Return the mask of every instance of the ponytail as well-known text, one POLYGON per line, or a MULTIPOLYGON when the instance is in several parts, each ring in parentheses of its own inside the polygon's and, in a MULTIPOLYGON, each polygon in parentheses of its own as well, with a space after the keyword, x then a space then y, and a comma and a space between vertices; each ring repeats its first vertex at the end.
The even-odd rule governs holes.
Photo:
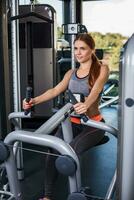
POLYGON ((96 55, 94 54, 92 54, 92 63, 89 74, 89 81, 88 79, 90 87, 92 88, 100 73, 101 64, 96 55))
MULTIPOLYGON (((98 59, 95 54, 92 54, 92 63, 89 74, 89 86, 92 88, 100 73, 101 63, 98 59)), ((95 42, 91 35, 86 33, 87 34, 83 33, 82 34, 78 34, 75 39, 74 42, 74 43, 78 40, 80 40, 84 42, 93 50, 95 49, 95 42)))

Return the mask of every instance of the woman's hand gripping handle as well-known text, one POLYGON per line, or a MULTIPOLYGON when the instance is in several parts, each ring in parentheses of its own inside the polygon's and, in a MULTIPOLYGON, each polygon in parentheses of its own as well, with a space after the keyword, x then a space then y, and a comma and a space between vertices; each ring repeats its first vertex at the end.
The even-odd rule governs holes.
POLYGON ((32 95, 32 88, 31 87, 27 87, 26 90, 26 97, 23 101, 23 107, 25 116, 26 114, 27 116, 30 111, 31 113, 31 107, 33 106, 32 97, 31 99, 32 95))
MULTIPOLYGON (((78 103, 77 99, 75 97, 71 91, 69 90, 68 89, 68 94, 72 104, 74 105, 78 103)), ((80 115, 84 122, 87 122, 88 121, 88 117, 84 114, 80 114, 80 115)))

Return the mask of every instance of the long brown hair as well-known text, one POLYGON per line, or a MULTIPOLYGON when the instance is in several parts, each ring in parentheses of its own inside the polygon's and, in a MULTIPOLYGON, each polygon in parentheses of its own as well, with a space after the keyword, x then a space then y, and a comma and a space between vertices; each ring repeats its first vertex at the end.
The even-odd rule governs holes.
MULTIPOLYGON (((90 69, 89 78, 89 84, 91 88, 92 88, 94 84, 100 73, 101 64, 99 60, 95 54, 93 52, 92 57, 92 64, 90 69)), ((91 35, 86 33, 82 33, 84 34, 78 34, 75 39, 74 42, 74 43, 78 40, 80 40, 86 43, 90 48, 90 49, 94 50, 95 48, 95 42, 91 35)))

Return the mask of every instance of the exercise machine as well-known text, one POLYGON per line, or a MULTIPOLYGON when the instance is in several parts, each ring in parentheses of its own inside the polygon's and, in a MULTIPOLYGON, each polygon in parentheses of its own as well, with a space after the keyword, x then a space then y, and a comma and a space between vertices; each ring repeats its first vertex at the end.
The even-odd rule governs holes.
POLYGON ((134 185, 134 155, 133 157, 134 149, 134 120, 133 122, 134 116, 134 86, 133 82, 134 72, 134 34, 133 34, 124 45, 121 52, 120 61, 120 75, 119 84, 120 82, 119 94, 120 98, 119 103, 119 130, 118 151, 118 155, 117 159, 118 163, 117 172, 117 199, 120 200, 129 200, 134 199, 134 189, 133 191, 134 185))
MULTIPOLYGON (((56 165, 59 172, 63 174, 68 176, 69 182, 69 187, 70 195, 68 196, 68 200, 80 199, 81 200, 87 199, 91 199, 91 197, 84 194, 84 193, 80 192, 81 188, 81 178, 80 165, 79 160, 73 149, 68 144, 72 139, 72 135, 70 119, 69 120, 71 111, 72 113, 73 103, 68 103, 56 113, 40 127, 36 130, 34 132, 21 130, 16 130, 12 132, 7 135, 1 148, 5 150, 5 155, 2 160, 5 161, 5 165, 7 173, 9 183, 10 191, 13 197, 17 200, 23 200, 23 198, 20 187, 18 178, 16 165, 15 160, 15 156, 13 152, 13 145, 16 141, 25 142, 32 144, 53 148, 57 150, 60 154, 56 161, 56 165), (64 141, 54 136, 49 135, 60 123, 63 130, 64 141)), ((87 125, 101 129, 106 131, 117 137, 117 131, 114 127, 109 126, 102 122, 97 122, 89 119, 83 114, 81 118, 81 123, 87 125)), ((105 199, 110 200, 112 194, 115 186, 116 174, 115 174, 109 187, 105 199)), ((18 117, 22 117, 22 113, 16 113, 18 117)))
MULTIPOLYGON (((55 54, 56 44, 56 37, 55 33, 56 23, 56 13, 53 7, 49 5, 45 4, 33 4, 33 1, 31 1, 31 5, 19 5, 19 0, 15 1, 11 1, 11 6, 9 16, 9 53, 12 57, 10 64, 13 74, 13 96, 14 112, 21 111, 21 103, 25 96, 25 89, 27 85, 33 87, 33 95, 36 96, 41 93, 45 90, 54 86, 56 82, 56 58, 55 54)), ((52 114, 51 110, 54 106, 54 102, 50 100, 50 102, 40 105, 35 108, 35 112, 37 113, 36 117, 41 118, 49 118, 52 114)))
POLYGON ((106 106, 114 105, 118 104, 119 97, 118 92, 119 85, 119 81, 115 79, 109 79, 105 85, 104 86, 103 92, 102 92, 100 105, 99 107, 100 109, 106 106))

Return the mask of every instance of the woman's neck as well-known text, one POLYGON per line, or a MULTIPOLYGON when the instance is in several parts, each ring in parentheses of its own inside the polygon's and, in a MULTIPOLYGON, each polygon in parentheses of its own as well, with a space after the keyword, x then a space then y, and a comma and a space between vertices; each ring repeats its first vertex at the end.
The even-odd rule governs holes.
POLYGON ((80 63, 80 66, 77 71, 77 76, 80 78, 82 78, 88 75, 89 74, 92 62, 88 61, 89 62, 80 63))
POLYGON ((80 69, 85 70, 90 70, 92 64, 92 60, 88 60, 88 61, 81 63, 80 64, 80 69))

